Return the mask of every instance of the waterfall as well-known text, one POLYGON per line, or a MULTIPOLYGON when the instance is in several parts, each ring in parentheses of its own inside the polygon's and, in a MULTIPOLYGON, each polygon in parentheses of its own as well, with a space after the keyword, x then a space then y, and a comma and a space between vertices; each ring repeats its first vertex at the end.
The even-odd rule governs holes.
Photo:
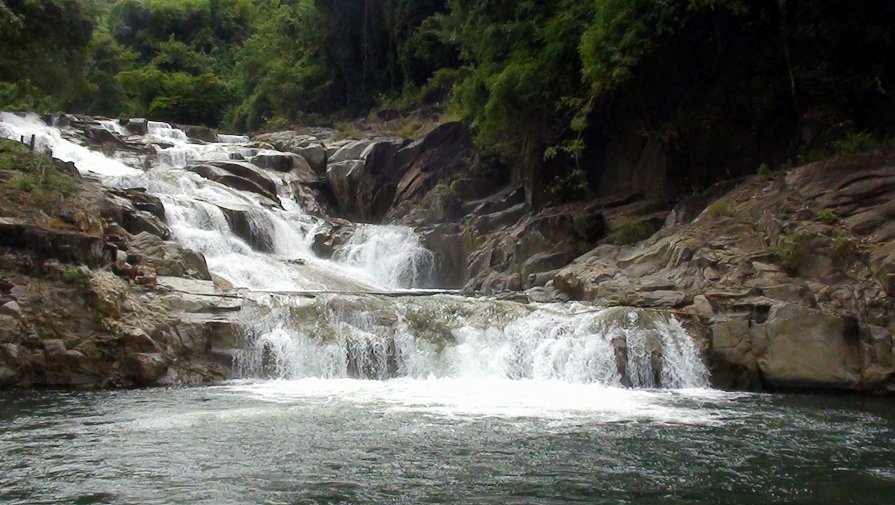
MULTIPOLYGON (((184 132, 166 123, 149 122, 149 136, 126 138, 155 146, 159 163, 144 159, 131 163, 148 169, 138 170, 68 140, 58 128, 48 126, 35 115, 0 114, 0 135, 14 139, 35 135, 37 147, 76 165, 81 172, 98 175, 104 184, 116 187, 141 187, 162 201, 174 241, 205 256, 210 271, 239 289, 252 301, 240 316, 249 343, 238 358, 241 376, 286 379, 316 378, 407 379, 447 378, 552 381, 634 387, 706 387, 708 377, 693 341, 674 318, 660 312, 626 308, 597 308, 581 304, 524 305, 519 303, 414 292, 412 288, 429 287, 433 276, 433 254, 422 246, 419 236, 408 227, 363 225, 335 253, 333 261, 317 257, 308 245, 325 220, 307 214, 295 198, 290 175, 257 168, 277 185, 278 202, 211 181, 189 170, 190 163, 215 160, 248 159, 259 154, 278 154, 246 145, 245 137, 220 135, 216 144, 193 143, 184 132), (393 297, 375 293, 392 291, 393 297)), ((104 120, 103 127, 117 135, 123 134, 117 122, 104 120)))
POLYGON ((661 312, 629 308, 596 309, 580 304, 525 306, 517 303, 466 299, 446 295, 394 300, 380 298, 322 297, 312 300, 265 299, 252 317, 256 323, 240 362, 244 375, 266 375, 282 379, 355 377, 368 379, 407 378, 494 378, 591 383, 614 386, 689 388, 707 386, 707 374, 692 340, 674 318, 661 312))
POLYGON ((88 149, 65 139, 58 128, 48 126, 35 114, 18 115, 0 111, 0 136, 10 139, 17 140, 24 138, 28 139, 34 134, 36 149, 41 151, 48 152, 58 159, 74 163, 81 172, 94 174, 109 177, 116 177, 139 174, 139 170, 127 166, 120 162, 88 149))
POLYGON ((234 144, 245 143, 249 142, 249 137, 237 135, 217 134, 217 139, 218 143, 227 144, 234 144))
POLYGON ((396 226, 361 226, 335 256, 346 263, 367 272, 382 285, 392 288, 404 288, 428 285, 431 281, 434 265, 434 256, 421 244, 420 237, 409 228, 396 226))
POLYGON ((100 124, 105 130, 123 137, 129 135, 128 131, 121 125, 119 121, 115 120, 101 120, 100 124))

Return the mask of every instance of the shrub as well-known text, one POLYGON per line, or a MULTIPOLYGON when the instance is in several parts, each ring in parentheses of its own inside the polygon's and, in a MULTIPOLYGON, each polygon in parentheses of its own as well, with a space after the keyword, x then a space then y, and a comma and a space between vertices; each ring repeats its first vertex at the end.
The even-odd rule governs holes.
POLYGON ((655 227, 646 221, 629 221, 621 225, 612 232, 610 236, 610 242, 617 245, 631 245, 646 239, 655 233, 655 227))
POLYGON ((714 218, 731 217, 735 217, 735 211, 731 202, 723 200, 719 200, 710 205, 706 210, 706 214, 710 217, 714 218))
POLYGON ((835 212, 829 209, 822 209, 816 212, 817 219, 821 222, 828 225, 833 225, 839 222, 840 218, 835 212))
POLYGON ((814 234, 805 230, 798 229, 788 233, 783 236, 776 246, 772 248, 772 252, 778 264, 790 272, 797 272, 799 268, 807 259, 811 253, 810 247, 814 234))

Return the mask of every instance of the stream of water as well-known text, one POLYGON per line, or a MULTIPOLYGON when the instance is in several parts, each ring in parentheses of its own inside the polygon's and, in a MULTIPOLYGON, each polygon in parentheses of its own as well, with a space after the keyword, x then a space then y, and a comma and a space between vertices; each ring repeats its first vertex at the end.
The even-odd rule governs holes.
POLYGON ((219 135, 216 143, 197 143, 166 123, 149 122, 147 135, 136 138, 114 120, 100 123, 109 132, 152 147, 156 154, 144 159, 108 157, 72 141, 71 132, 44 124, 38 117, 0 113, 0 137, 35 137, 39 146, 113 187, 141 187, 162 200, 174 240, 205 255, 210 271, 243 291, 253 303, 240 314, 249 339, 237 362, 238 380, 207 388, 102 392, 11 392, 0 395, 0 503, 233 503, 475 503, 886 504, 895 502, 895 408, 886 400, 730 394, 708 389, 708 375, 692 339, 674 317, 653 311, 579 304, 524 304, 443 293, 420 296, 413 288, 429 287, 434 258, 409 227, 364 225, 329 260, 316 256, 310 247, 314 232, 326 219, 308 214, 293 198, 290 175, 268 170, 263 173, 277 183, 277 202, 205 179, 188 169, 191 163, 234 160, 272 154, 239 136, 219 135), (269 238, 263 249, 232 232, 227 211, 244 212, 254 233, 269 238), (291 296, 297 292, 320 291, 316 297, 291 296))

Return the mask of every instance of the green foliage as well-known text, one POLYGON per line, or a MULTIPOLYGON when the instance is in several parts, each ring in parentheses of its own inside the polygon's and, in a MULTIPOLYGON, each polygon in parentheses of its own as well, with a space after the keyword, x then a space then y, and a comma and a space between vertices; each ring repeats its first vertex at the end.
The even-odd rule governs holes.
POLYGON ((856 257, 859 253, 858 247, 853 240, 846 236, 840 235, 835 238, 832 251, 833 259, 841 263, 846 262, 856 257))
POLYGON ((632 245, 648 238, 653 235, 656 231, 655 227, 650 223, 646 221, 630 221, 622 224, 611 233, 609 239, 611 243, 618 245, 632 245))
POLYGON ((724 200, 718 200, 710 205, 706 210, 706 214, 710 217, 717 219, 720 218, 730 218, 735 216, 735 212, 733 204, 731 202, 724 200))
POLYGON ((61 278, 63 282, 70 285, 87 286, 92 276, 89 269, 76 267, 69 267, 62 273, 61 278))
POLYGON ((88 6, 81 0, 58 0, 46 1, 24 0, 10 0, 0 4, 0 85, 0 109, 47 108, 58 105, 81 90, 87 48, 93 29, 93 21, 88 12, 88 6))
POLYGON ((850 134, 839 140, 833 143, 834 152, 839 155, 851 155, 874 150, 880 148, 884 143, 869 132, 858 132, 850 134))
POLYGON ((804 264, 809 258, 811 254, 811 243, 815 237, 813 233, 809 231, 801 229, 796 229, 780 237, 777 244, 771 251, 777 263, 788 271, 792 273, 798 272, 800 266, 804 264))
POLYGON ((828 225, 832 225, 836 224, 840 221, 840 217, 833 211, 829 209, 821 209, 816 212, 816 216, 819 221, 823 223, 828 225))
POLYGON ((584 171, 579 169, 572 169, 562 175, 556 177, 547 189, 547 193, 554 201, 561 202, 566 202, 580 200, 586 197, 590 191, 589 185, 584 171))

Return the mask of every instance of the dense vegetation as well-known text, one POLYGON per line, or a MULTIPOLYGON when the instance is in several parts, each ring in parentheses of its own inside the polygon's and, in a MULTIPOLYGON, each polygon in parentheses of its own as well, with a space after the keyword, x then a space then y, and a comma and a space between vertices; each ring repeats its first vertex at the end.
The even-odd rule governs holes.
POLYGON ((377 0, 7 0, 0 3, 0 108, 53 108, 113 115, 147 115, 159 119, 248 130, 377 113, 384 114, 434 106, 469 120, 480 142, 520 168, 520 178, 535 172, 562 195, 583 194, 601 184, 623 150, 631 166, 657 145, 672 177, 691 185, 717 177, 722 159, 726 176, 764 164, 778 166, 841 143, 887 138, 895 126, 895 3, 887 0, 377 0))

